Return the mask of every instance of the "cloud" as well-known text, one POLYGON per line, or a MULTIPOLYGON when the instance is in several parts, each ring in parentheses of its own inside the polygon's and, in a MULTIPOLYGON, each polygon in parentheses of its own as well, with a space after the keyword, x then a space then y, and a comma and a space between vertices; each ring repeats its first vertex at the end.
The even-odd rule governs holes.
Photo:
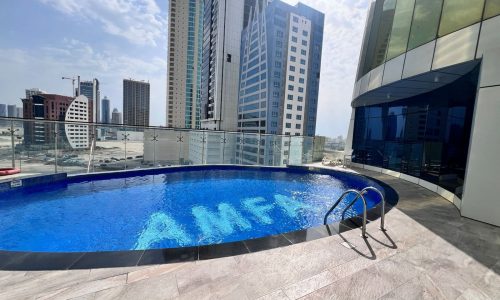
MULTIPOLYGON (((361 45, 370 0, 301 0, 301 2, 314 8, 324 13, 325 17, 322 63, 319 97, 317 125, 317 134, 333 136, 342 134, 346 136, 351 112, 350 106, 361 45)), ((298 0, 283 0, 294 5, 298 0)))
POLYGON ((38 0, 69 16, 82 19, 91 24, 99 24, 106 33, 124 38, 133 44, 149 46, 156 46, 161 43, 166 42, 167 19, 166 12, 162 11, 154 0, 88 0, 84 1, 80 0, 38 0))
MULTIPOLYGON (((28 88, 37 87, 49 92, 67 95, 71 95, 72 91, 70 83, 62 82, 60 77, 65 76, 71 77, 76 74, 81 75, 82 80, 89 80, 97 77, 101 83, 101 97, 107 96, 111 99, 113 107, 121 109, 122 99, 122 79, 127 78, 150 81, 151 87, 151 111, 164 112, 166 92, 165 88, 167 63, 165 58, 155 57, 144 59, 120 53, 104 51, 97 51, 87 43, 74 39, 64 39, 61 44, 41 47, 33 50, 27 50, 11 48, 0 48, 0 65, 10 72, 0 72, 0 82, 9 83, 9 88, 5 90, 5 97, 14 101, 8 101, 20 105, 19 99, 24 95, 24 89, 28 88), (23 80, 11 80, 14 78, 23 80)), ((151 125, 165 125, 164 113, 151 113, 151 125)))

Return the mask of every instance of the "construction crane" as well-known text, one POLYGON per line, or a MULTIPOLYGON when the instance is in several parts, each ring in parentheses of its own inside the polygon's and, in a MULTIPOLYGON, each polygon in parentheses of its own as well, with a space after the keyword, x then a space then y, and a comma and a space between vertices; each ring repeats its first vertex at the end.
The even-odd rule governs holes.
POLYGON ((78 83, 79 81, 80 76, 76 77, 64 77, 63 75, 62 80, 71 80, 72 82, 72 93, 75 97, 77 96, 75 88, 75 82, 78 78, 78 83))

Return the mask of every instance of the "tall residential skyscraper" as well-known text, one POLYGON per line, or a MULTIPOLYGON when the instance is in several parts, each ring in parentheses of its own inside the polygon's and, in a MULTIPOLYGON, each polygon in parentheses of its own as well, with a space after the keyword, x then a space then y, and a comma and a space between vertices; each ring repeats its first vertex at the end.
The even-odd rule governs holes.
POLYGON ((93 107, 92 116, 92 122, 100 122, 100 96, 99 79, 94 79, 91 81, 83 81, 79 82, 79 89, 78 87, 79 95, 85 95, 91 103, 89 104, 93 107))
POLYGON ((23 118, 23 111, 22 107, 17 107, 16 110, 16 117, 19 118, 23 118))
POLYGON ((226 130, 235 131, 237 127, 237 109, 240 60, 241 32, 243 28, 245 17, 255 1, 249 0, 206 0, 204 4, 204 31, 202 64, 201 121, 201 128, 215 130, 226 130))
POLYGON ((17 109, 16 105, 7 105, 7 116, 13 118, 17 117, 17 109))
POLYGON ((149 82, 141 81, 137 81, 130 79, 123 79, 123 122, 125 125, 140 126, 149 126, 150 96, 150 86, 149 82))
POLYGON ((102 114, 101 119, 101 123, 105 123, 106 124, 110 123, 110 100, 105 96, 103 100, 102 98, 101 108, 101 112, 102 114))
POLYGON ((6 117, 8 116, 7 111, 7 105, 5 104, 0 104, 0 117, 6 117))
POLYGON ((169 36, 167 91, 167 126, 181 128, 200 128, 201 92, 201 64, 203 37, 203 0, 169 0, 169 36))
POLYGON ((112 112, 111 123, 114 124, 122 124, 122 115, 118 110, 117 108, 114 108, 112 112))
POLYGON ((324 23, 324 14, 299 2, 295 7, 278 0, 274 0, 267 5, 266 1, 260 3, 251 15, 249 24, 242 33, 242 52, 238 112, 238 130, 245 132, 314 136, 315 134, 324 23))

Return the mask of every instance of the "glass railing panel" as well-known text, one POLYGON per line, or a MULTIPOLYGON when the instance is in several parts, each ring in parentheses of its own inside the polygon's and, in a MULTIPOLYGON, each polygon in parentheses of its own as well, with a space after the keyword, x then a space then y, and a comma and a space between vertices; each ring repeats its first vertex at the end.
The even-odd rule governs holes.
POLYGON ((177 164, 180 165, 188 165, 190 164, 189 153, 189 147, 190 131, 188 130, 177 130, 176 133, 176 141, 178 145, 179 150, 179 159, 177 164))
POLYGON ((86 123, 70 123, 58 122, 54 124, 56 136, 55 137, 54 147, 57 154, 55 157, 55 171, 73 174, 86 173, 90 166, 90 172, 96 172, 94 164, 89 166, 90 152, 94 128, 86 123))
POLYGON ((241 164, 246 165, 259 165, 259 154, 260 142, 260 138, 259 134, 253 133, 244 133, 243 137, 243 141, 241 153, 241 164))
POLYGON ((24 120, 22 123, 22 131, 19 124, 16 132, 16 136, 22 132, 22 137, 19 142, 21 144, 16 161, 19 161, 19 166, 23 175, 48 174, 55 173, 55 155, 56 151, 55 144, 56 134, 54 122, 45 122, 42 120, 24 120))
POLYGON ((13 127, 13 121, 9 120, 0 120, 0 168, 12 168, 15 163, 16 157, 15 157, 12 144, 15 143, 16 139, 15 136, 23 133, 17 131, 17 133, 13 127))
POLYGON ((205 139, 203 157, 204 164, 224 164, 224 132, 206 131, 205 134, 205 139))
POLYGON ((86 157, 87 168, 90 168, 90 172, 100 172, 124 170, 126 165, 126 157, 130 155, 125 153, 126 142, 129 150, 133 147, 128 146, 131 138, 126 129, 121 126, 103 125, 91 125, 87 127, 89 131, 88 140, 88 146, 83 151, 84 154, 81 156, 86 157))
POLYGON ((237 164, 236 156, 238 141, 239 141, 240 133, 230 132, 225 132, 224 137, 223 148, 224 146, 223 157, 223 163, 226 164, 237 164))
POLYGON ((303 136, 302 139, 302 152, 303 150, 302 159, 302 164, 309 164, 313 162, 314 141, 314 137, 303 136))
POLYGON ((304 143, 303 137, 299 136, 291 136, 290 139, 289 164, 290 165, 302 165, 303 161, 304 152, 303 149, 303 141, 304 143))

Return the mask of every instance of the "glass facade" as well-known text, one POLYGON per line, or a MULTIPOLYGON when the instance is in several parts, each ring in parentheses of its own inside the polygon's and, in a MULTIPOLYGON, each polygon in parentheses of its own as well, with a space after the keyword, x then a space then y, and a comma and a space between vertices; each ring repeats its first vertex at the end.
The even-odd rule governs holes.
POLYGON ((500 0, 486 0, 484 16, 484 19, 490 18, 495 16, 500 15, 500 0))
POLYGON ((413 11, 415 4, 415 0, 398 0, 396 7, 395 14, 392 26, 391 34, 386 60, 389 60, 405 52, 406 52, 412 19, 413 11))
POLYGON ((371 7, 364 39, 360 59, 360 64, 358 68, 357 80, 375 68, 387 61, 433 40, 479 22, 483 19, 491 18, 500 15, 500 0, 377 0, 371 7))
POLYGON ((411 31, 408 44, 408 51, 422 45, 435 39, 436 38, 442 6, 442 0, 416 0, 411 31))
POLYGON ((461 195, 466 165, 473 111, 476 93, 479 70, 477 66, 471 73, 446 86, 431 92, 410 98, 382 104, 356 108, 356 115, 353 142, 353 161, 359 163, 385 168, 413 176, 436 184, 458 195, 461 195))
POLYGON ((484 4, 484 0, 445 0, 443 5, 443 9, 439 31, 439 35, 440 37, 471 25, 480 21, 482 16, 483 8, 484 4))

